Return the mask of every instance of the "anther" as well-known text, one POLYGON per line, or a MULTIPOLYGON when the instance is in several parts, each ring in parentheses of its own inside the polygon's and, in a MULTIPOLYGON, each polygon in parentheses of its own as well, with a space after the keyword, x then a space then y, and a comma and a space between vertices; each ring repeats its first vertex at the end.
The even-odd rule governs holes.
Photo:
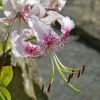
POLYGON ((78 72, 77 78, 81 77, 80 76, 80 69, 78 72))
POLYGON ((47 89, 48 93, 49 93, 51 89, 51 84, 52 86, 51 82, 48 87, 48 91, 47 89))
POLYGON ((72 71, 74 74, 74 69, 72 71))
POLYGON ((70 75, 71 78, 73 78, 74 73, 74 69, 73 69, 71 74, 70 75))
POLYGON ((41 90, 43 94, 44 92, 44 85, 42 85, 42 90, 41 90))
POLYGON ((71 78, 71 74, 69 74, 68 79, 68 83, 69 83, 71 78))
POLYGON ((71 73, 70 76, 70 78, 73 78, 74 73, 71 73))
POLYGON ((81 75, 84 73, 85 69, 85 65, 83 65, 83 67, 81 75))

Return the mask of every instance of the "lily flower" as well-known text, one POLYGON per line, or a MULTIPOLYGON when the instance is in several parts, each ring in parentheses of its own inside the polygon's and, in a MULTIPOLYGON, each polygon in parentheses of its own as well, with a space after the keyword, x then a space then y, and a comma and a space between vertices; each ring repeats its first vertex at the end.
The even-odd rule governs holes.
POLYGON ((31 6, 40 2, 39 0, 3 0, 2 3, 3 3, 4 13, 5 17, 4 18, 0 18, 0 24, 2 24, 6 26, 4 27, 14 24, 13 30, 10 31, 12 31, 17 29, 18 30, 22 29, 29 26, 27 24, 27 20, 28 20, 31 9, 31 6), (15 21, 15 25, 14 23, 15 21))
MULTIPOLYGON (((50 87, 53 81, 54 75, 54 71, 55 67, 56 67, 61 76, 68 85, 73 89, 78 92, 80 92, 80 90, 74 87, 70 82, 70 80, 73 76, 74 73, 78 73, 81 69, 75 69, 67 67, 62 64, 58 58, 56 54, 57 50, 60 50, 58 49, 63 48, 71 30, 74 28, 74 24, 73 19, 72 21, 69 17, 59 16, 55 15, 55 18, 61 26, 61 32, 62 34, 60 36, 48 25, 42 21, 39 20, 37 16, 33 15, 34 16, 31 16, 29 23, 30 29, 26 29, 22 30, 20 35, 16 33, 18 32, 16 31, 15 30, 12 34, 12 51, 16 58, 17 57, 27 57, 33 58, 42 57, 50 55, 51 59, 52 71, 49 80, 46 82, 51 84, 49 84, 48 92, 50 91, 50 87), (68 75, 66 78, 65 73, 69 74, 68 75), (70 78, 69 77, 70 74, 70 78)), ((50 16, 51 18, 51 15, 50 16)))
POLYGON ((66 0, 3 0, 2 3, 3 3, 4 13, 5 17, 4 18, 0 18, 0 27, 4 26, 4 29, 0 31, 2 32, 0 33, 7 33, 8 29, 7 31, 8 28, 6 27, 9 27, 11 24, 13 27, 14 28, 10 31, 16 30, 17 29, 18 31, 27 27, 28 27, 28 21, 29 17, 33 16, 31 15, 36 15, 37 17, 41 19, 45 17, 46 15, 47 17, 47 12, 50 11, 60 11, 64 6, 66 2, 66 0), (12 25, 13 23, 14 25, 14 26, 12 25))
MULTIPOLYGON (((11 35, 12 51, 15 57, 19 57, 34 58, 42 57, 50 55, 52 68, 52 72, 51 72, 49 80, 47 81, 47 85, 49 82, 48 93, 50 90, 50 88, 54 78, 54 74, 55 66, 56 68, 65 82, 73 89, 78 92, 80 92, 80 90, 74 87, 70 82, 70 81, 75 73, 78 74, 77 78, 79 78, 82 73, 83 75, 84 70, 81 71, 81 69, 75 69, 64 66, 60 61, 57 56, 56 53, 58 50, 63 48, 69 35, 69 34, 74 27, 75 26, 73 20, 66 16, 67 17, 65 17, 57 12, 61 11, 64 6, 66 2, 66 0, 3 0, 3 2, 5 18, 1 18, 0 21, 2 23, 9 25, 9 22, 15 22, 17 18, 17 29, 15 24, 13 31, 11 30, 9 31, 12 31, 11 35), (60 24, 61 28, 61 35, 58 35, 51 26, 55 24, 55 22, 57 22, 60 24), (68 74, 66 78, 66 73, 68 74)), ((42 86, 44 87, 46 84, 42 86)))

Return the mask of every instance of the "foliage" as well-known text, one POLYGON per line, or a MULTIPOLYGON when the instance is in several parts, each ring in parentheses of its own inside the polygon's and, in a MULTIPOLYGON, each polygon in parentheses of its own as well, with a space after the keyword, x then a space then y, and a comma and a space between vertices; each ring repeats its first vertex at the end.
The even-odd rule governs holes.
POLYGON ((3 10, 2 0, 0 0, 0 10, 3 10))
MULTIPOLYGON (((3 40, 1 41, 0 42, 0 56, 3 52, 4 46, 5 45, 5 41, 3 40)), ((7 52, 10 48, 11 50, 11 44, 10 40, 8 40, 5 52, 7 52)))
POLYGON ((0 100, 11 100, 11 97, 9 92, 6 88, 12 79, 13 75, 13 71, 11 66, 3 66, 1 70, 0 77, 0 100))

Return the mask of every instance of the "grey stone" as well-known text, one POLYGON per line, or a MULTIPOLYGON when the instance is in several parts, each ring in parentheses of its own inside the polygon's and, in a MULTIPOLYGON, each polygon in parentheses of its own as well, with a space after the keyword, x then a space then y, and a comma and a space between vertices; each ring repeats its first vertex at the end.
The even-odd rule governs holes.
MULTIPOLYGON (((51 88, 51 94, 49 95, 50 99, 51 100, 100 100, 100 67, 100 53, 94 49, 91 48, 86 45, 80 40, 78 36, 70 36, 67 42, 67 44, 64 49, 65 50, 60 50, 57 54, 62 63, 67 66, 71 66, 77 68, 81 67, 84 63, 86 65, 86 69, 84 74, 78 79, 76 78, 76 74, 71 81, 72 84, 81 90, 81 93, 77 93, 70 88, 69 87, 64 81, 58 73, 58 72, 55 66, 55 73, 54 80, 53 84, 51 88)), ((51 66, 50 61, 47 60, 47 58, 43 58, 38 61, 39 63, 39 74, 44 77, 45 80, 48 79, 51 70, 51 66)), ((66 75, 67 77, 67 74, 66 75)))
MULTIPOLYGON (((8 87, 7 87, 11 94, 12 98, 12 100, 33 100, 33 99, 28 97, 26 93, 24 91, 23 80, 21 75, 21 71, 20 67, 17 66, 17 67, 13 69, 14 73, 13 79, 12 80, 8 87)), ((41 84, 36 82, 36 81, 33 82, 35 93, 37 100, 48 100, 48 98, 46 94, 44 92, 44 95, 41 91, 41 88, 39 84, 41 84)), ((35 77, 33 78, 40 78, 37 76, 35 77)))
POLYGON ((87 40, 95 46, 100 49, 100 0, 68 0, 68 2, 67 2, 65 7, 62 11, 61 13, 64 15, 67 15, 74 19, 75 22, 78 27, 85 31, 86 32, 79 32, 77 33, 81 35, 79 36, 83 36, 81 37, 87 40))

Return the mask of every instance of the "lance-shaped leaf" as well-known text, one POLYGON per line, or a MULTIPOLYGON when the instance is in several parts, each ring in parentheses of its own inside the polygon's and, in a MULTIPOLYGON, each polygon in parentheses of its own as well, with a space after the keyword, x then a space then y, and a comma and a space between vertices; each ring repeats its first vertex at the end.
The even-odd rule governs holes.
MULTIPOLYGON (((0 87, 0 91, 5 99, 3 100, 11 100, 11 96, 9 92, 6 88, 2 87, 0 87)), ((0 100, 1 100, 1 99, 0 98, 0 100)))
MULTIPOLYGON (((1 42, 0 40, 0 55, 3 53, 5 42, 3 39, 1 42)), ((11 50, 11 44, 10 40, 8 40, 5 52, 7 52, 10 48, 11 50)))
POLYGON ((13 71, 11 66, 4 66, 1 71, 0 76, 0 86, 5 87, 9 84, 12 79, 13 75, 13 71))

